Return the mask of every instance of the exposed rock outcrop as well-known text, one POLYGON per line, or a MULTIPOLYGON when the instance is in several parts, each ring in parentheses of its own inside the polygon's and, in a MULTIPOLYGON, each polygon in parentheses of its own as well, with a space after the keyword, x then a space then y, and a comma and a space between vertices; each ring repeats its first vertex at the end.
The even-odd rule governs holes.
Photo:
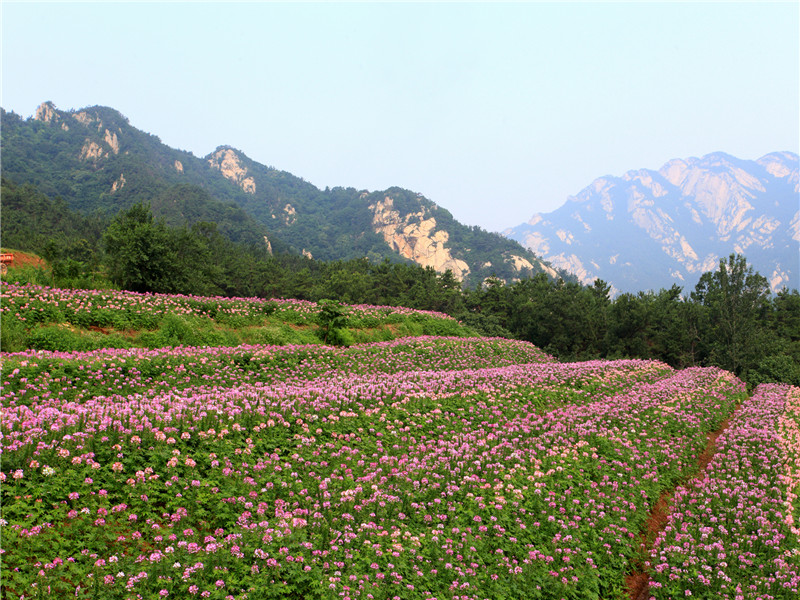
POLYGON ((286 225, 291 225, 295 223, 297 219, 296 216, 296 210, 291 204, 287 203, 284 208, 285 217, 284 217, 286 225))
POLYGON ((83 146, 79 155, 80 160, 87 160, 96 161, 108 155, 99 144, 87 138, 83 146))
POLYGON ((111 193, 113 193, 123 188, 126 182, 124 174, 120 174, 120 177, 112 183, 111 193))
POLYGON ((384 200, 380 200, 368 207, 374 212, 372 222, 375 232, 381 234, 390 247, 404 257, 411 260, 424 267, 431 267, 441 274, 449 269, 460 282, 471 270, 465 261, 453 257, 446 245, 450 235, 444 230, 437 231, 435 218, 427 215, 425 209, 419 212, 408 214, 401 218, 399 211, 394 209, 394 200, 387 195, 384 200))
POLYGON ((104 139, 106 143, 110 148, 115 155, 119 154, 120 147, 118 138, 116 133, 113 133, 106 129, 104 139))
POLYGON ((208 161, 210 166, 220 171, 223 176, 239 185, 244 192, 251 194, 255 194, 256 188, 255 180, 251 177, 235 151, 231 148, 223 148, 218 149, 211 156, 208 161))
MULTIPOLYGON (((528 270, 535 273, 538 269, 528 260, 523 257, 512 254, 508 258, 516 271, 520 272, 528 270)), ((544 264, 539 265, 543 271, 552 277, 558 277, 558 273, 552 268, 544 264)), ((492 266, 490 262, 488 266, 492 266)))
POLYGON ((48 101, 43 103, 37 107, 33 119, 47 123, 52 122, 56 122, 60 120, 60 117, 53 103, 48 101))
POLYGON ((83 125, 87 126, 92 123, 94 119, 85 111, 81 111, 73 114, 73 118, 83 125))

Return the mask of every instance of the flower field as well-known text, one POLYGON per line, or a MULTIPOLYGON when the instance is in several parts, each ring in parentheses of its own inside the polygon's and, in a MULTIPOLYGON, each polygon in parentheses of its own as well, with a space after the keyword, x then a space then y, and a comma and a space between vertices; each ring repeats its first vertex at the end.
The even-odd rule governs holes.
MULTIPOLYGON (((155 329, 164 318, 177 316, 204 319, 239 327, 260 324, 267 317, 272 316, 297 325, 314 324, 319 311, 318 304, 310 301, 287 299, 205 297, 169 294, 155 294, 113 290, 89 290, 53 288, 28 284, 22 285, 4 283, 0 315, 13 318, 29 326, 64 323, 84 327, 111 327, 119 330, 132 329, 155 329)), ((454 322, 453 318, 443 313, 389 306, 351 305, 347 308, 349 319, 372 326, 384 323, 396 323, 405 318, 454 322)))
POLYGON ((764 384, 744 404, 732 425, 718 440, 718 451, 704 477, 679 490, 667 527, 659 538, 653 551, 651 589, 656 599, 695 596, 714 598, 800 598, 800 547, 796 525, 800 510, 796 495, 800 489, 800 428, 800 389, 784 385, 764 384))
POLYGON ((2 598, 425 599, 624 599, 626 577, 637 564, 650 563, 652 597, 791 598, 797 597, 800 505, 800 397, 796 388, 764 385, 749 399, 740 380, 714 367, 677 371, 655 361, 597 361, 562 365, 530 344, 502 339, 417 337, 344 348, 321 346, 257 346, 6 353, 2 358, 2 598), (674 511, 650 554, 641 553, 641 534, 659 495, 678 486, 674 511), (696 481, 697 461, 713 431, 729 418, 731 425, 719 439, 720 452, 696 481))
MULTIPOLYGON (((286 299, 234 298, 139 293, 111 290, 62 289, 26 284, 4 284, 0 305, 0 320, 5 348, 16 351, 28 348, 55 351, 97 350, 111 347, 125 349, 134 347, 153 348, 184 346, 213 346, 318 344, 327 338, 320 330, 322 306, 315 302, 286 299)), ((343 327, 349 331, 342 339, 343 345, 391 340, 400 337, 429 335, 446 336, 468 336, 476 334, 445 313, 388 306, 350 305, 343 308, 343 327)))
MULTIPOLYGON (((29 284, 22 285, 3 283, 2 314, 11 315, 24 321, 32 320, 39 322, 57 321, 65 319, 72 323, 82 323, 101 326, 118 322, 121 327, 154 325, 160 317, 170 314, 176 314, 214 318, 218 317, 237 318, 247 321, 256 319, 263 314, 281 313, 290 314, 293 321, 302 321, 318 311, 316 303, 303 300, 211 297, 169 294, 157 294, 112 290, 61 289, 29 284)), ((348 308, 360 318, 385 318, 391 315, 421 315, 441 319, 453 319, 448 314, 397 307, 354 305, 348 308)))

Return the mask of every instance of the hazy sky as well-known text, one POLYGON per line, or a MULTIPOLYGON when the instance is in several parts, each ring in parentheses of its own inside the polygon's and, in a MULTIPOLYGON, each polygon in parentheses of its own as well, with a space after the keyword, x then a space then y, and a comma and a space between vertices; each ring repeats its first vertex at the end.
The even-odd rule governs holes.
POLYGON ((719 150, 750 160, 777 150, 800 151, 800 20, 797 1, 770 3, 359 3, 17 2, 2 0, 2 107, 28 118, 45 99, 64 110, 102 104, 118 109, 136 127, 159 136, 165 144, 204 156, 220 145, 232 145, 259 162, 296 174, 318 186, 344 186, 375 190, 397 185, 420 193, 451 211, 460 221, 496 232, 529 219, 534 213, 554 210, 597 177, 638 168, 658 168, 670 158, 696 156, 719 150))

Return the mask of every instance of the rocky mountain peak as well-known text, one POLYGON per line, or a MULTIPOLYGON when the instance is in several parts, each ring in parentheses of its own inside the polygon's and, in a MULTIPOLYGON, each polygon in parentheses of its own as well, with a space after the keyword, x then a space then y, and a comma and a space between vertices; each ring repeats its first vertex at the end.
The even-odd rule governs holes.
POLYGON ((223 176, 237 184, 245 192, 249 194, 255 194, 256 190, 256 184, 254 178, 248 175, 248 170, 244 165, 237 151, 231 147, 227 146, 219 146, 217 150, 208 157, 208 163, 212 168, 220 171, 223 176))
POLYGON ((54 104, 50 101, 46 101, 39 105, 36 110, 34 116, 35 120, 44 122, 46 123, 58 121, 60 117, 54 104))
POLYGON ((798 242, 800 238, 798 183, 798 155, 787 152, 770 153, 755 161, 743 160, 722 152, 702 156, 668 161, 657 171, 642 169, 632 170, 619 177, 608 176, 597 179, 553 213, 535 215, 527 223, 506 231, 506 235, 521 242, 553 265, 576 273, 585 284, 601 277, 619 291, 667 288, 674 283, 693 284, 703 272, 714 269, 720 259, 733 252, 744 254, 755 268, 768 277, 775 292, 783 286, 799 287, 798 242))
POLYGON ((766 155, 755 161, 764 167, 769 174, 776 178, 786 178, 795 185, 795 192, 800 193, 800 188, 798 184, 800 181, 800 171, 798 168, 798 155, 788 152, 775 152, 766 155))

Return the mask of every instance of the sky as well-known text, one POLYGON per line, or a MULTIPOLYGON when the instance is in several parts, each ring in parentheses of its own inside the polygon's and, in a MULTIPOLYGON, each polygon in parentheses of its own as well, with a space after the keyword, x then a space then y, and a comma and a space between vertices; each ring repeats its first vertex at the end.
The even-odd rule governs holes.
POLYGON ((48 99, 63 111, 101 104, 119 110, 135 127, 157 136, 166 144, 204 157, 221 145, 231 145, 258 162, 293 173, 321 188, 340 186, 376 191, 396 185, 420 193, 450 211, 460 222, 498 232, 528 220, 536 213, 553 211, 597 178, 641 168, 657 169, 669 160, 722 151, 747 160, 775 151, 800 151, 800 2, 738 2, 504 3, 50 2, 1 0, 2 64, 0 106, 27 118, 48 99))

